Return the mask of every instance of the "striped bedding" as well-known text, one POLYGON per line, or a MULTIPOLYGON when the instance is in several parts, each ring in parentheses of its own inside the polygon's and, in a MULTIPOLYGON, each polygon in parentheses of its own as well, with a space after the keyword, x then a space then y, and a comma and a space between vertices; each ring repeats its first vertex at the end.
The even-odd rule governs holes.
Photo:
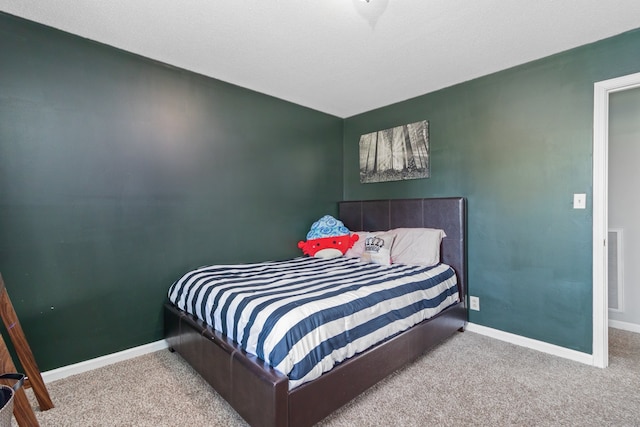
POLYGON ((187 273, 171 286, 168 293, 170 301, 179 308, 194 315, 235 341, 247 352, 255 355, 289 377, 289 389, 293 388, 318 377, 338 363, 436 314, 459 301, 456 276, 452 268, 442 263, 432 267, 418 267, 395 264, 387 266, 361 262, 356 258, 321 259, 309 257, 302 257, 289 260, 248 264, 207 266, 187 273))

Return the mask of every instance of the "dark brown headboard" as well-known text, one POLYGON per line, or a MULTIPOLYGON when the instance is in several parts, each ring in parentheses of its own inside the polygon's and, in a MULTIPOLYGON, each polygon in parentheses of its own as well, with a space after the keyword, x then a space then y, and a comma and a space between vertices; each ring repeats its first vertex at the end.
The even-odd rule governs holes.
POLYGON ((463 197, 449 198, 397 199, 358 201, 347 201, 339 202, 339 216, 347 228, 353 231, 381 231, 403 227, 411 228, 416 227, 436 228, 443 229, 447 236, 443 239, 441 251, 442 262, 451 266, 456 271, 460 288, 461 301, 466 296, 467 282, 466 237, 466 201, 463 197))

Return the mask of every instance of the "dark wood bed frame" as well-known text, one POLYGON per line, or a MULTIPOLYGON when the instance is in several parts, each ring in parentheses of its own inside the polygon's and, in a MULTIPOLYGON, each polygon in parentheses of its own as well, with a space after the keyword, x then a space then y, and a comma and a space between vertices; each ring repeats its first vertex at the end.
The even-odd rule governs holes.
POLYGON ((256 357, 244 352, 235 343, 193 316, 178 309, 169 303, 165 304, 165 335, 171 350, 178 352, 251 426, 308 426, 318 422, 391 373, 407 364, 466 326, 467 319, 466 298, 467 271, 466 264, 466 202, 464 198, 437 198, 433 199, 405 199, 339 202, 339 216, 349 230, 385 230, 401 227, 427 227, 444 229, 447 235, 442 244, 441 260, 455 269, 458 277, 461 302, 378 345, 341 363, 317 379, 289 391, 288 378, 256 357))

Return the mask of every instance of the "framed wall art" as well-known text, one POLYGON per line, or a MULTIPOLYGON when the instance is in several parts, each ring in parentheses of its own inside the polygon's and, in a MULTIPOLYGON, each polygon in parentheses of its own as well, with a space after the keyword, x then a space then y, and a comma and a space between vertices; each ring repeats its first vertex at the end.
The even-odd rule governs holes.
POLYGON ((360 183, 371 183, 426 178, 430 177, 429 128, 429 122, 425 120, 379 131, 361 135, 359 143, 360 183))

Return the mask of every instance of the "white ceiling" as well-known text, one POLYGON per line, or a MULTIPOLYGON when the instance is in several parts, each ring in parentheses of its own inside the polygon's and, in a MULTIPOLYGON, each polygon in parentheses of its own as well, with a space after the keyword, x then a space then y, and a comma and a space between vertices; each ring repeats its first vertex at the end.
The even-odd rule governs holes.
POLYGON ((341 117, 351 116, 640 27, 640 0, 369 0, 159 0, 0 0, 0 10, 179 67, 341 117))

